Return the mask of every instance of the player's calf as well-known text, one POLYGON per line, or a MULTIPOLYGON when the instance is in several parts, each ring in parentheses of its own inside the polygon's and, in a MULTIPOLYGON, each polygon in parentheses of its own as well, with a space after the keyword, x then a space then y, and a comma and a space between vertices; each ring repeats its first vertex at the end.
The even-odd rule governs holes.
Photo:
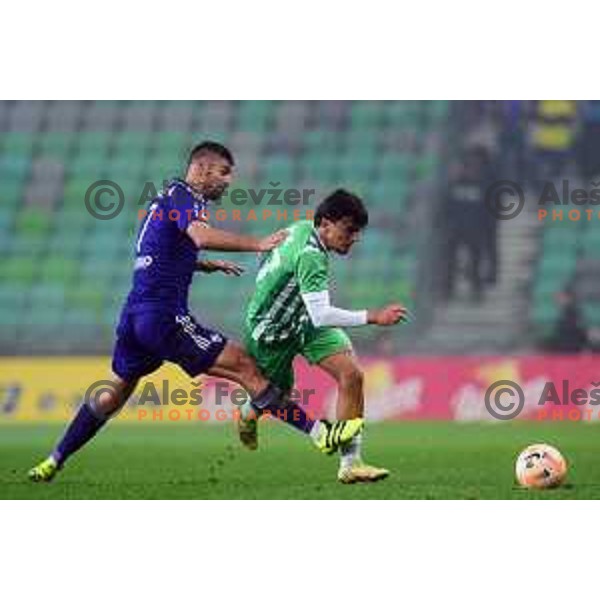
POLYGON ((63 436, 49 457, 30 470, 28 474, 30 480, 37 482, 50 482, 62 467, 68 458, 91 440, 106 423, 124 405, 135 386, 137 382, 128 383, 114 374, 112 385, 106 388, 95 396, 86 400, 81 406, 67 428, 63 436))

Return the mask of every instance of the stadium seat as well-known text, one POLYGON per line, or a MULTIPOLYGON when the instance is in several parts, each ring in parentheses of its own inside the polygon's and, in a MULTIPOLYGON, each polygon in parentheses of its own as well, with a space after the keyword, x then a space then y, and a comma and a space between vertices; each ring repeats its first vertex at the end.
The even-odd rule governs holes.
POLYGON ((40 238, 45 237, 50 227, 51 223, 50 219, 51 215, 49 213, 37 208, 29 208, 22 211, 17 217, 16 230, 18 234, 27 238, 40 238))
POLYGON ((29 173, 30 165, 30 158, 28 157, 14 154, 4 154, 0 159, 0 181, 23 181, 29 173))
POLYGON ((41 277, 46 283, 50 282, 67 284, 73 282, 77 273, 78 267, 78 261, 57 256, 48 258, 41 264, 41 277))
POLYGON ((237 120, 237 127, 240 131, 247 132, 262 132, 266 131, 272 119, 272 109, 270 101, 246 101, 238 103, 237 120))
POLYGON ((72 133, 54 132, 47 132, 40 136, 37 148, 38 152, 42 155, 46 155, 48 158, 52 158, 60 160, 66 160, 75 144, 77 139, 76 135, 72 133))
POLYGON ((31 284, 38 271, 38 266, 37 261, 33 258, 16 256, 18 257, 9 257, 0 262, 0 276, 4 284, 10 283, 11 284, 22 285, 31 284))
POLYGON ((32 154, 34 145, 37 137, 27 132, 4 132, 0 138, 0 152, 5 155, 10 155, 24 157, 28 157, 32 154))
POLYGON ((383 123, 383 118, 382 109, 385 103, 381 102, 353 102, 351 109, 351 126, 358 131, 363 130, 373 130, 382 125, 383 123))

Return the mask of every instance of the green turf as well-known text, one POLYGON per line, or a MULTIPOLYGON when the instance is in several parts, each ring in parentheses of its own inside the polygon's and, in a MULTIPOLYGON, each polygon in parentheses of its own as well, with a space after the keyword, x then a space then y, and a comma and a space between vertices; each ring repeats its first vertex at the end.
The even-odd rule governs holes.
POLYGON ((135 499, 158 498, 256 498, 375 499, 411 498, 436 499, 459 498, 600 498, 600 465, 597 459, 599 430, 597 426, 573 423, 554 424, 524 423, 504 424, 396 423, 370 425, 366 437, 366 456, 372 463, 390 468, 393 474, 388 480, 372 485, 343 486, 335 482, 337 459, 320 455, 298 434, 277 423, 261 423, 261 450, 252 454, 239 447, 231 425, 174 424, 136 425, 114 423, 69 463, 66 468, 52 484, 30 484, 25 477, 26 470, 46 453, 61 430, 61 426, 0 426, 0 498, 131 498, 135 499), (513 465, 515 457, 524 446, 539 441, 555 444, 563 451, 571 465, 568 483, 559 489, 542 492, 522 491, 513 483, 513 465))

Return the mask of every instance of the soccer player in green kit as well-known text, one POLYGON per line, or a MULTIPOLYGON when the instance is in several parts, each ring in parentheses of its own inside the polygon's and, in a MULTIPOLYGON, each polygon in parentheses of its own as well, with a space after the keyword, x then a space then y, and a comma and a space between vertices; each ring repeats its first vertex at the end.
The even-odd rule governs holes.
MULTIPOLYGON (((302 355, 312 364, 319 366, 336 380, 338 387, 337 419, 363 418, 364 410, 363 375, 355 357, 350 339, 341 328, 373 324, 383 326, 393 325, 408 319, 408 310, 399 304, 391 304, 381 309, 345 310, 331 305, 329 294, 329 253, 347 254, 368 223, 368 213, 359 197, 339 188, 322 201, 316 210, 314 222, 301 221, 288 228, 288 235, 283 244, 268 253, 257 275, 255 291, 247 309, 244 336, 245 346, 263 373, 282 390, 291 390, 294 382, 293 360, 296 355, 302 355)), ((373 482, 389 476, 389 470, 368 465, 361 460, 362 435, 358 435, 340 448, 341 458, 338 479, 341 483, 373 482)), ((240 440, 249 450, 258 448, 258 422, 252 408, 246 405, 238 422, 240 440)))

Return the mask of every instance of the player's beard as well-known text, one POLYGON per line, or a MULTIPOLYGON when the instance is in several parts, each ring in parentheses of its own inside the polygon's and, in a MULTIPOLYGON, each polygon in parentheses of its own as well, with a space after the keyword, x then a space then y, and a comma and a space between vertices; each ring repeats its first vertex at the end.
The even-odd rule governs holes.
POLYGON ((205 197, 212 201, 216 201, 220 199, 228 188, 228 184, 220 184, 205 192, 205 197))

